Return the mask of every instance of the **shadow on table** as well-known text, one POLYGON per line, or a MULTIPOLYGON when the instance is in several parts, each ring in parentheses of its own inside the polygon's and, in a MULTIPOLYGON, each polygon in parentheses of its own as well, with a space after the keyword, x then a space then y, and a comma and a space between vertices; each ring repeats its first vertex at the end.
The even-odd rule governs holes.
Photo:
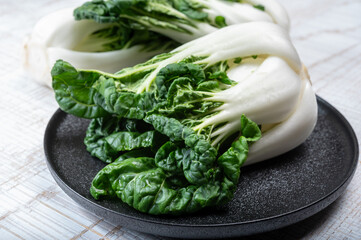
MULTIPOLYGON (((232 238, 228 240, 271 240, 275 239, 279 240, 283 240, 301 239, 307 235, 317 231, 324 223, 329 217, 332 217, 333 213, 340 207, 339 204, 343 196, 342 196, 329 206, 320 212, 302 221, 297 223, 280 229, 265 233, 246 237, 232 238)), ((163 239, 171 240, 174 238, 164 238, 163 239)))

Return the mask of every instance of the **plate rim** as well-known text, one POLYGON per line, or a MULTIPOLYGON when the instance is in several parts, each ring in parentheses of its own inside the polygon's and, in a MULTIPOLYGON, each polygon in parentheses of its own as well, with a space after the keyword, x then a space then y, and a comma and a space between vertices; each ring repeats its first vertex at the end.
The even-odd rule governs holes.
MULTIPOLYGON (((61 114, 67 115, 69 113, 63 112, 59 107, 55 112, 50 119, 45 130, 43 145, 46 158, 46 162, 49 170, 59 187, 68 195, 68 190, 74 195, 81 199, 81 201, 85 201, 92 206, 104 211, 109 212, 122 218, 141 222, 145 223, 172 227, 189 228, 214 228, 227 227, 242 226, 252 224, 261 224, 265 222, 293 215, 301 211, 304 211, 321 203, 329 198, 334 198, 319 210, 308 215, 308 216, 286 225, 285 226, 298 222, 311 216, 324 209, 338 198, 346 188, 352 179, 357 168, 359 153, 359 149, 357 137, 351 125, 343 115, 332 105, 322 98, 316 95, 318 105, 321 103, 331 110, 342 123, 342 124, 348 132, 351 137, 350 141, 353 143, 352 149, 354 149, 354 154, 352 158, 352 165, 348 171, 348 173, 341 183, 330 192, 319 199, 299 208, 280 214, 258 219, 239 222, 207 224, 185 224, 160 221, 133 216, 107 208, 88 199, 76 191, 67 184, 64 181, 59 175, 56 169, 48 151, 49 147, 48 140, 52 135, 51 131, 59 120, 59 115, 63 117, 61 114), (58 181, 60 181, 60 185, 58 181)), ((71 196, 68 196, 84 208, 91 212, 94 212, 85 207, 71 196)), ((139 229, 133 229, 140 231, 139 229)))

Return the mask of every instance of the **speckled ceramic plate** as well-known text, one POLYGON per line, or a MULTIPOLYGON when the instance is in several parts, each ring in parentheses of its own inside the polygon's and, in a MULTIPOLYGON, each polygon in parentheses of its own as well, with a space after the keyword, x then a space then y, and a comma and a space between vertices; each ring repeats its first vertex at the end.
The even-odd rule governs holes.
POLYGON ((206 209, 195 214, 184 216, 153 216, 141 213, 129 207, 118 200, 108 200, 94 201, 89 192, 91 182, 96 173, 106 165, 102 162, 90 156, 85 147, 83 141, 89 121, 69 115, 60 110, 56 112, 50 121, 46 130, 44 142, 45 152, 49 169, 59 186, 73 199, 85 208, 112 222, 134 230, 164 236, 184 238, 215 238, 245 236, 277 229, 300 221, 324 209, 341 195, 351 180, 357 165, 358 157, 358 146, 356 137, 350 125, 338 111, 325 101, 318 98, 319 111, 318 116, 318 122, 312 135, 301 145, 295 149, 279 157, 254 165, 243 168, 237 190, 234 199, 225 206, 206 209))

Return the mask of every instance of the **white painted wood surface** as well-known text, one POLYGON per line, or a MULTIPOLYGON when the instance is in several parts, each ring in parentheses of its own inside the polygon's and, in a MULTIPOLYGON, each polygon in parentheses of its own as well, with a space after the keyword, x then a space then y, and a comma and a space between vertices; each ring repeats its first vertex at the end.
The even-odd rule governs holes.
MULTIPOLYGON (((21 48, 24 37, 31 32, 32 27, 40 17, 55 10, 83 2, 67 0, 62 1, 48 0, 28 1, 22 0, 10 1, 0 0, 0 158, 0 239, 162 239, 158 237, 135 232, 110 223, 85 210, 70 199, 55 183, 47 169, 43 149, 43 136, 47 123, 57 107, 52 90, 39 85, 30 79, 21 71, 21 48)), ((336 107, 349 120, 360 140, 361 136, 361 0, 302 0, 294 1, 280 0, 289 13, 291 20, 291 36, 302 59, 309 70, 316 93, 336 107)), ((361 239, 361 171, 359 166, 351 183, 344 194, 334 203, 323 211, 297 224, 269 233, 250 237, 245 239, 361 239)))

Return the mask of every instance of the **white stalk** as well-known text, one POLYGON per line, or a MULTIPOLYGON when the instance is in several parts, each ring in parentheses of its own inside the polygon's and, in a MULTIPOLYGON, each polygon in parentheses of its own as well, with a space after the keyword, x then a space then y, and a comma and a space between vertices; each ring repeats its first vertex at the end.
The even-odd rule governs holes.
POLYGON ((305 81, 305 85, 299 102, 293 114, 287 119, 264 133, 263 132, 262 138, 251 146, 250 149, 248 158, 244 165, 244 166, 252 164, 281 155, 282 154, 293 149, 303 143, 312 132, 315 126, 317 119, 317 105, 316 98, 309 81, 305 81))
POLYGON ((149 89, 160 69, 171 63, 178 62, 189 56, 205 56, 206 58, 198 62, 200 64, 214 64, 220 61, 242 57, 248 57, 254 55, 273 55, 283 59, 297 74, 301 68, 301 63, 297 53, 291 42, 287 31, 279 26, 272 23, 262 22, 250 22, 252 23, 233 25, 229 26, 207 35, 182 45, 173 51, 175 54, 167 60, 160 62, 157 68, 149 75, 144 83, 143 87, 138 89, 138 94, 149 89))
POLYGON ((285 29, 289 30, 289 18, 287 13, 283 7, 275 0, 244 0, 244 2, 249 3, 253 5, 263 5, 265 8, 265 12, 269 14, 269 16, 274 20, 272 21, 285 29))
MULTIPOLYGON (((217 93, 212 97, 204 100, 224 102, 222 106, 217 109, 220 113, 208 119, 197 127, 203 128, 211 124, 216 124, 224 122, 234 122, 238 124, 233 125, 236 129, 240 129, 239 114, 241 112, 251 119, 259 124, 265 124, 281 122, 287 118, 293 110, 297 102, 301 87, 301 83, 299 75, 294 72, 284 60, 278 57, 272 56, 265 59, 263 63, 249 77, 238 82, 238 84, 224 91, 217 93)), ((237 67, 230 70, 228 76, 232 79, 236 80, 241 75, 237 73, 237 67)))
POLYGON ((51 78, 50 71, 56 60, 61 59, 69 62, 77 68, 84 69, 95 69, 106 72, 113 73, 125 67, 129 67, 147 60, 153 56, 163 52, 163 49, 147 52, 140 50, 143 46, 135 46, 128 49, 105 52, 94 52, 89 49, 81 49, 82 44, 87 37, 92 33, 107 26, 106 24, 100 24, 90 20, 75 21, 72 13, 74 9, 70 8, 58 11, 48 15, 41 19, 35 26, 31 35, 24 41, 23 62, 24 69, 28 71, 34 79, 40 83, 51 87, 51 78))

